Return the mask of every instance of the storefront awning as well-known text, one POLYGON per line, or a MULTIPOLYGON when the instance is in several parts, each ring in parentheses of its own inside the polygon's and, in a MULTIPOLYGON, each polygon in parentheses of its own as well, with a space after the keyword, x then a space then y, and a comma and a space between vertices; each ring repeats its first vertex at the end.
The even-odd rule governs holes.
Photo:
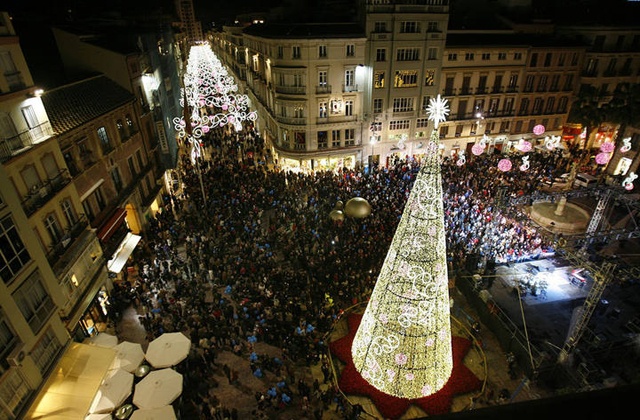
POLYGON ((114 254, 112 258, 108 263, 108 267, 109 271, 117 274, 121 272, 127 260, 132 253, 138 243, 141 239, 141 236, 136 235, 129 232, 114 254))
POLYGON ((98 233, 98 238, 103 242, 109 241, 109 239, 123 223, 126 215, 126 210, 118 207, 105 224, 103 224, 98 233))
POLYGON ((116 355, 116 350, 108 348, 73 342, 68 347, 43 387, 36 400, 32 405, 26 418, 35 419, 70 420, 84 419, 99 387, 116 355))

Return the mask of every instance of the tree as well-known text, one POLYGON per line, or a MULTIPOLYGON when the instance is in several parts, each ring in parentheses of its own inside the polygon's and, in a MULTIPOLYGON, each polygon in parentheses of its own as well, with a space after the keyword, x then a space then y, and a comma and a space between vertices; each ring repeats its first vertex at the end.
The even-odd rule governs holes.
POLYGON ((569 120, 573 122, 582 124, 586 129, 586 139, 588 140, 594 129, 597 130, 600 125, 606 121, 607 104, 601 104, 600 100, 601 96, 599 95, 595 86, 589 85, 582 85, 572 105, 569 115, 569 120))

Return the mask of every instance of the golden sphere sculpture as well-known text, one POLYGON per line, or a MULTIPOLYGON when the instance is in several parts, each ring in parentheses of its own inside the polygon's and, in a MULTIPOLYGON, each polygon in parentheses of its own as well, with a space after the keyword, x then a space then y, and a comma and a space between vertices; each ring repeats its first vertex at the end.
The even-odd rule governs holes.
POLYGON ((329 215, 331 219, 335 222, 342 221, 344 221, 345 217, 345 215, 343 211, 341 210, 335 209, 331 211, 329 215))
POLYGON ((367 200, 361 197, 354 197, 347 201, 344 211, 348 217, 359 218, 365 218, 371 214, 371 207, 367 200))
POLYGON ((339 200, 336 202, 335 209, 339 210, 343 210, 344 206, 344 203, 340 200, 339 200))

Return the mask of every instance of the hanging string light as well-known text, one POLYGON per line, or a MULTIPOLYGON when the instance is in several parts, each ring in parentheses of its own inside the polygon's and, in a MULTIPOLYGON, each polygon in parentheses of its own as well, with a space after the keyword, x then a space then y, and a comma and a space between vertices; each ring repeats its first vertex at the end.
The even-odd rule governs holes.
POLYGON ((445 119, 448 112, 447 101, 438 95, 430 104, 427 110, 430 120, 434 121, 434 126, 428 146, 425 161, 416 179, 360 325, 354 337, 351 350, 354 366, 364 379, 381 392, 404 398, 419 398, 433 394, 442 388, 448 381, 453 367, 446 253, 439 146, 438 124, 445 119))

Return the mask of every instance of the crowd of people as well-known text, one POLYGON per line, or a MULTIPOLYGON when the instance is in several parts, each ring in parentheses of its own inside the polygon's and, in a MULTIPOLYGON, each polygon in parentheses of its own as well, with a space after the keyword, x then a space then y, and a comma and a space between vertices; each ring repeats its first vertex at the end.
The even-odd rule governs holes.
MULTIPOLYGON (((262 139, 250 129, 239 136, 222 129, 212 131, 205 145, 206 157, 193 164, 186 150, 177 166, 182 188, 165 195, 163 207, 149 223, 141 245, 131 258, 137 274, 121 282, 112 297, 114 306, 129 301, 139 308, 149 341, 165 332, 181 331, 191 339, 194 350, 188 361, 190 369, 184 369, 185 385, 180 406, 184 418, 221 419, 239 417, 232 401, 220 401, 215 395, 216 384, 209 373, 221 369, 231 384, 237 377, 236 367, 216 364, 216 353, 226 349, 249 359, 252 372, 258 378, 269 372, 279 379, 274 383, 265 383, 264 391, 257 393, 253 415, 259 418, 295 405, 312 418, 321 419, 323 412, 333 405, 346 418, 354 413, 333 384, 327 357, 327 335, 344 310, 367 300, 371 293, 405 203, 420 168, 420 158, 395 159, 390 166, 364 171, 344 168, 307 174, 283 170, 268 163, 270 158, 262 139), (367 199, 373 211, 367 218, 335 221, 328 216, 338 203, 357 196, 367 199), (326 388, 295 377, 295 365, 311 366, 321 363, 326 388), (276 357, 256 353, 254 345, 258 340, 282 349, 276 357)), ((513 196, 531 193, 539 177, 554 167, 568 164, 557 154, 533 156, 529 172, 500 172, 496 167, 498 155, 482 155, 458 167, 455 158, 444 158, 442 165, 445 217, 450 271, 463 266, 468 255, 476 254, 496 263, 533 257, 549 247, 541 235, 522 218, 497 206, 497 193, 513 196)))

